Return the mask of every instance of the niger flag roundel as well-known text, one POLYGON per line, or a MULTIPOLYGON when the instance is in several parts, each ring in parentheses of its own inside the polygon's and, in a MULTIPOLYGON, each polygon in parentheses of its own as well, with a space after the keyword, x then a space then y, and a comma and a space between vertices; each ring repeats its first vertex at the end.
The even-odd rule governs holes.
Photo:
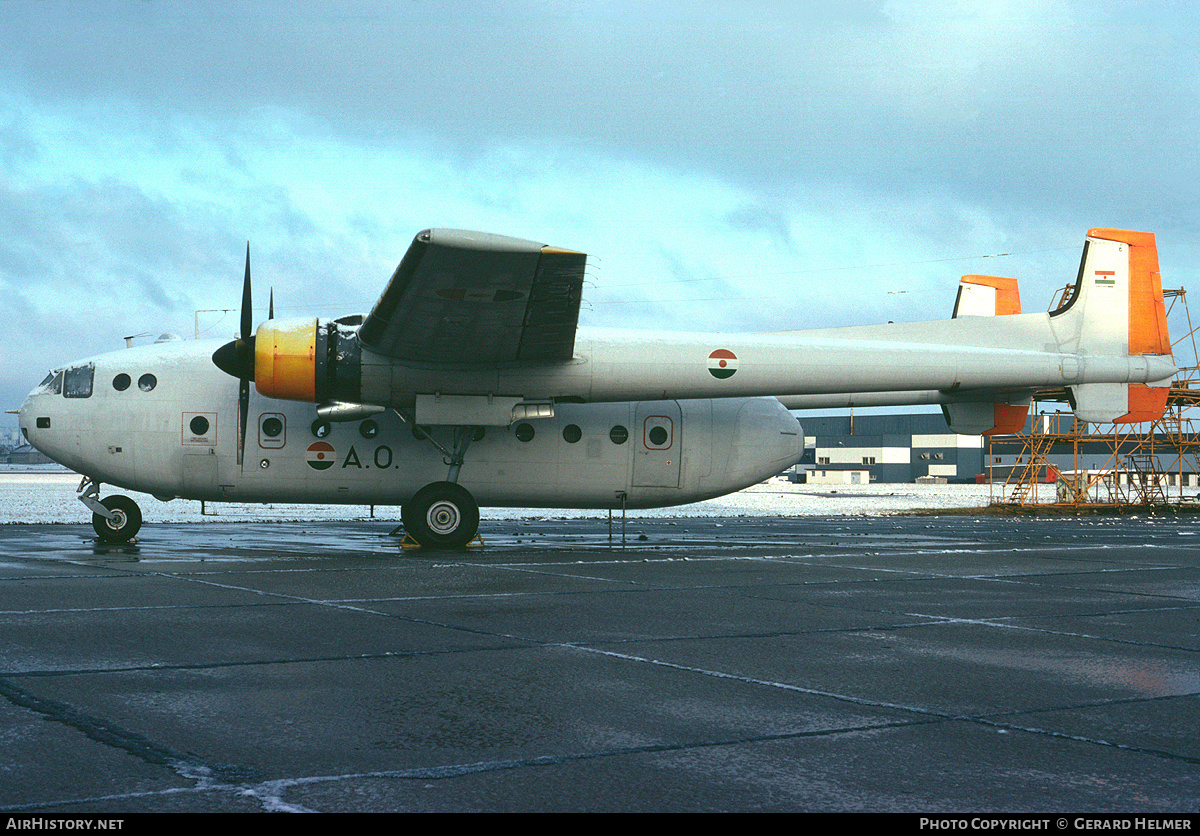
POLYGON ((726 379, 732 376, 737 371, 738 359, 732 351, 725 349, 717 349, 710 354, 708 360, 708 369, 711 375, 718 379, 726 379))
POLYGON ((335 451, 332 445, 323 441, 317 441, 308 447, 306 453, 306 461, 309 466, 317 470, 326 470, 334 464, 334 455, 335 451))

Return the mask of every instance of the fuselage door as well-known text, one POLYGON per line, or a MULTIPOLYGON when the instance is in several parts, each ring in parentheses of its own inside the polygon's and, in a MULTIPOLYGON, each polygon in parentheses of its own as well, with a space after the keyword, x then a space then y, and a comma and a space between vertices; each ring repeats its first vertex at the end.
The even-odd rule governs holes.
POLYGON ((637 403, 635 441, 632 484, 636 487, 679 487, 680 467, 682 439, 681 412, 677 401, 637 403))

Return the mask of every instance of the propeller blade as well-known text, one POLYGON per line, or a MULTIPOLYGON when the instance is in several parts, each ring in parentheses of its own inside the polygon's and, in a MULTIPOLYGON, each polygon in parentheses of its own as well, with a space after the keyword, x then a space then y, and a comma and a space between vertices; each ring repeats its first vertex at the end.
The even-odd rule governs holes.
POLYGON ((254 346, 250 259, 250 247, 247 241, 244 281, 240 322, 241 338, 235 344, 239 369, 239 419, 240 423, 237 456, 239 468, 243 463, 248 418, 250 382, 254 376, 254 346))
MULTIPOLYGON (((239 427, 237 453, 237 463, 240 469, 243 462, 249 407, 250 385, 255 376, 255 336, 252 332, 253 321, 249 246, 247 242, 246 259, 240 320, 240 334, 238 338, 219 347, 212 355, 213 363, 224 372, 239 379, 239 393, 238 397, 239 427)), ((273 294, 272 290, 271 315, 273 318, 273 294)))
POLYGON ((272 320, 274 319, 273 296, 273 287, 271 287, 269 297, 269 306, 268 319, 272 320))
POLYGON ((245 340, 252 336, 253 316, 252 312, 251 289, 250 256, 249 243, 247 241, 245 271, 240 322, 240 337, 245 340))
POLYGON ((249 380, 243 377, 240 382, 239 391, 239 419, 240 423, 237 453, 237 463, 240 468, 243 464, 243 460, 247 427, 249 400, 249 380))

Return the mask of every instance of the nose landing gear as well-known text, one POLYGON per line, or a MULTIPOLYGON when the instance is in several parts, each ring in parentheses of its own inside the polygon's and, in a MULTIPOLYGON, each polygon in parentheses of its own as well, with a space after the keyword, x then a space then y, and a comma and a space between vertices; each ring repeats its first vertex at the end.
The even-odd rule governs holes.
POLYGON ((92 524, 100 540, 112 542, 124 542, 134 537, 140 529, 142 517, 139 507, 132 499, 121 495, 112 495, 99 501, 112 513, 112 518, 107 518, 98 513, 93 513, 92 524))
POLYGON ((77 490, 81 502, 93 511, 92 523, 99 540, 107 542, 124 542, 133 538, 141 528, 142 516, 139 506, 131 498, 121 495, 114 495, 99 499, 99 483, 85 476, 77 490))

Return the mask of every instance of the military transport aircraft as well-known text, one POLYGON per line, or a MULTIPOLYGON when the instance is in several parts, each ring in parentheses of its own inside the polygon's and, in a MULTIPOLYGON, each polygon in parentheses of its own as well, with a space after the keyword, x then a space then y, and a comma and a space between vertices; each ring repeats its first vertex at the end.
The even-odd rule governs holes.
POLYGON ((850 404, 940 403, 953 432, 979 434, 1019 432, 1034 391, 1066 386, 1076 415, 1088 422, 1140 422, 1160 417, 1174 373, 1154 235, 1113 229, 1090 229, 1070 297, 1053 312, 1022 314, 1015 279, 963 276, 952 320, 760 334, 644 333, 577 329, 585 254, 491 234, 435 229, 419 233, 372 310, 365 316, 276 320, 273 316, 253 331, 248 247, 238 339, 224 344, 172 339, 95 356, 52 370, 19 410, 21 431, 37 449, 84 476, 79 491, 102 540, 133 538, 142 523, 139 507, 125 495, 99 496, 102 482, 169 498, 243 502, 398 504, 406 531, 422 546, 460 547, 476 537, 480 505, 579 508, 647 508, 687 503, 740 490, 792 466, 803 454, 804 432, 788 408, 850 404))

